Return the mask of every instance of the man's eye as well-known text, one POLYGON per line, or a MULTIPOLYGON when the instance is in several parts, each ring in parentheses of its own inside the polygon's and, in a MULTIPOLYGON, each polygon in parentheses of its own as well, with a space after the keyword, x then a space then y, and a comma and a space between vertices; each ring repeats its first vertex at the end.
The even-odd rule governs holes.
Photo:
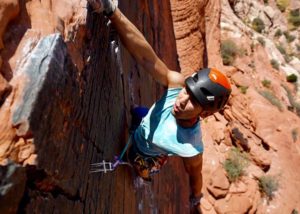
POLYGON ((190 98, 191 102, 195 105, 198 105, 198 103, 195 98, 191 96, 190 98))
POLYGON ((186 94, 188 94, 191 101, 194 105, 199 105, 197 101, 192 94, 187 88, 185 91, 186 94))

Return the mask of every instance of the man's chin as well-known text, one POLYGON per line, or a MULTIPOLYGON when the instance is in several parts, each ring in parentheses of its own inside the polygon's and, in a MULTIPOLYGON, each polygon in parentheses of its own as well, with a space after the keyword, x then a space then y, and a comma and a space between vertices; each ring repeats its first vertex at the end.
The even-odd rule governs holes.
POLYGON ((180 113, 172 111, 172 115, 177 119, 182 119, 182 115, 181 117, 180 113))
POLYGON ((175 114, 174 117, 178 120, 189 120, 191 119, 187 117, 180 114, 175 114))

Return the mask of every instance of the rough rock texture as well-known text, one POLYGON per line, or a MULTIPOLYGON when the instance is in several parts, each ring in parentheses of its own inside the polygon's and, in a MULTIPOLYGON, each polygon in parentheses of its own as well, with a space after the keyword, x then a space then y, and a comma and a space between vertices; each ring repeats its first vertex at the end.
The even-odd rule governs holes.
POLYGON ((225 196, 226 196, 227 193, 230 185, 228 180, 226 176, 225 169, 224 171, 223 167, 219 166, 212 174, 210 178, 209 184, 207 188, 215 198, 221 198, 225 196))
MULTIPOLYGON (((0 50, 4 48, 3 39, 2 41, 3 34, 5 31, 7 24, 12 20, 18 15, 20 9, 19 6, 19 2, 16 0, 4 0, 0 2, 0 50)), ((0 62, 0 66, 1 68, 1 64, 0 62)))
MULTIPOLYGON (((135 63, 126 50, 122 47, 114 30, 103 15, 92 13, 85 0, 64 1, 15 1, 11 0, 0 3, 0 175, 0 208, 3 213, 160 213, 189 213, 189 183, 179 158, 171 158, 168 164, 151 184, 144 184, 132 174, 132 170, 124 166, 112 173, 102 174, 89 174, 90 163, 111 159, 122 150, 128 135, 128 127, 130 123, 130 107, 135 104, 149 106, 161 95, 163 89, 135 63)), ((226 1, 201 0, 141 1, 119 1, 119 7, 142 32, 158 54, 171 70, 181 71, 185 76, 204 66, 216 67, 224 71, 230 77, 233 91, 228 104, 221 112, 202 120, 203 140, 205 145, 203 173, 204 182, 203 191, 204 196, 201 201, 203 213, 290 213, 294 210, 300 212, 300 176, 299 172, 300 150, 300 121, 296 106, 299 101, 299 85, 286 82, 286 75, 293 73, 299 77, 299 59, 295 56, 290 56, 292 60, 287 63, 286 58, 276 47, 279 41, 289 51, 296 52, 299 41, 299 28, 290 32, 297 38, 290 44, 285 37, 273 37, 277 29, 287 30, 287 12, 281 13, 273 0, 267 6, 261 1, 226 1), (236 147, 248 154, 249 164, 242 177, 232 184, 228 181, 223 165, 232 147, 236 147), (231 66, 223 66, 219 45, 226 39, 234 40, 243 54, 239 54, 231 66), (278 179, 279 189, 275 191, 273 199, 268 201, 259 190, 258 179, 264 174, 278 179), (255 32, 249 23, 257 16, 265 22, 266 28, 262 33, 255 32), (279 69, 274 69, 270 62, 273 58, 279 62, 279 69), (258 38, 264 38, 265 46, 260 43, 258 38)), ((288 9, 299 9, 299 1, 291 0, 288 9)))
MULTIPOLYGON (((298 83, 293 84, 286 82, 286 75, 293 73, 299 77, 299 70, 297 66, 287 61, 285 56, 277 49, 278 41, 285 42, 281 45, 288 50, 293 50, 294 43, 287 43, 283 35, 280 39, 273 36, 277 29, 284 31, 287 27, 287 13, 281 13, 277 7, 275 1, 269 1, 268 5, 264 5, 263 1, 240 1, 222 1, 221 29, 222 41, 230 39, 235 42, 239 51, 244 53, 238 54, 231 66, 226 70, 231 79, 233 90, 228 106, 222 112, 204 120, 202 124, 205 147, 203 172, 205 185, 209 190, 204 189, 204 195, 217 213, 289 213, 300 210, 299 193, 295 189, 299 188, 299 166, 298 162, 300 158, 299 136, 300 118, 296 110, 299 105, 298 97, 299 89, 298 83), (227 194, 220 198, 213 193, 211 189, 212 173, 222 165, 226 158, 226 154, 233 145, 248 154, 250 164, 245 170, 245 174, 235 183, 231 183, 227 194), (270 175, 279 182, 278 190, 274 192, 274 199, 268 200, 260 193, 257 179, 264 175, 270 175), (258 16, 262 19, 267 27, 262 33, 254 31, 249 21, 258 16), (273 58, 279 62, 279 68, 275 69, 270 63, 273 58), (265 15, 271 17, 272 25, 267 22, 265 15), (261 44, 258 38, 265 40, 265 45, 261 44)), ((295 8, 295 4, 291 1, 289 6, 295 8)), ((290 32, 299 32, 299 28, 290 32)))
MULTIPOLYGON (((115 173, 89 174, 90 164, 102 160, 112 160, 116 154, 120 153, 126 142, 130 117, 130 106, 134 104, 151 105, 161 94, 162 88, 140 69, 120 44, 116 34, 106 18, 87 9, 86 1, 20 1, 20 12, 18 17, 8 25, 3 37, 5 49, 0 53, 3 60, 1 86, 1 98, 3 102, 0 109, 0 158, 3 171, 3 175, 6 179, 1 188, 10 183, 14 184, 1 200, 1 209, 11 213, 19 212, 54 213, 73 213, 159 213, 189 213, 187 176, 182 176, 183 167, 180 159, 173 159, 152 184, 145 184, 135 177, 130 168, 120 167, 115 173), (19 168, 23 170, 21 175, 12 175, 3 167, 11 161, 20 164, 19 168), (13 192, 15 197, 10 203, 4 203, 13 192), (20 178, 20 185, 14 182, 16 178, 20 178)), ((132 1, 120 3, 120 8, 140 29, 163 60, 174 70, 179 70, 176 52, 175 38, 173 32, 169 2, 140 2, 132 1)))
POLYGON ((3 78, 1 74, 0 75, 0 105, 2 105, 6 97, 10 92, 12 88, 10 84, 9 86, 9 83, 3 78))
POLYGON ((172 15, 175 18, 173 19, 174 25, 174 29, 180 65, 184 74, 188 75, 198 69, 204 67, 203 62, 199 59, 203 58, 204 54, 205 46, 205 20, 200 18, 200 13, 197 11, 202 10, 203 12, 205 1, 175 1, 171 1, 172 15))
POLYGON ((210 0, 198 0, 194 1, 190 0, 185 1, 175 0, 170 0, 174 25, 174 29, 179 60, 181 71, 183 74, 187 76, 199 69, 209 66, 210 67, 218 67, 222 66, 222 61, 220 55, 220 13, 221 9, 220 5, 220 1, 210 0))
POLYGON ((9 162, 7 165, 0 168, 0 201, 1 213, 16 213, 18 210, 19 205, 24 193, 26 184, 26 172, 24 168, 19 165, 9 162))

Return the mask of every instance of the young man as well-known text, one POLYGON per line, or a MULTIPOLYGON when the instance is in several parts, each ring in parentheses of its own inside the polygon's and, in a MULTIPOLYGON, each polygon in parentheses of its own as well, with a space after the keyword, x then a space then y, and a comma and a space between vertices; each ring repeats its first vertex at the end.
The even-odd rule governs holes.
POLYGON ((229 81, 219 70, 207 68, 197 72, 186 80, 183 75, 177 72, 169 70, 167 66, 160 60, 139 30, 125 17, 117 7, 113 0, 88 0, 94 10, 98 12, 103 12, 111 21, 114 27, 117 31, 122 43, 141 66, 157 81, 168 88, 160 100, 154 104, 135 131, 132 137, 132 145, 129 152, 129 158, 139 176, 149 181, 151 173, 157 172, 166 161, 168 155, 176 155, 183 158, 184 165, 189 177, 192 194, 191 201, 200 213, 200 205, 202 182, 202 173, 201 175, 203 145, 201 139, 201 134, 199 117, 204 118, 218 111, 223 108, 227 101, 231 92, 231 87, 229 81))

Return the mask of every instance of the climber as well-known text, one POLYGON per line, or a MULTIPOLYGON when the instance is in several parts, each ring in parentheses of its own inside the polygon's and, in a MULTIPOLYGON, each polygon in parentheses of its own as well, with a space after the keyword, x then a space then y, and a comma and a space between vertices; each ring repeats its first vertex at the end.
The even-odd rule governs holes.
POLYGON ((201 133, 199 117, 204 118, 222 109, 226 103, 231 92, 231 87, 229 81, 221 72, 214 68, 206 68, 196 72, 191 76, 186 79, 181 73, 169 70, 167 66, 159 59, 150 45, 141 33, 125 16, 117 7, 117 3, 113 0, 87 0, 95 12, 103 12, 110 20, 117 32, 122 43, 139 64, 157 81, 168 88, 161 99, 156 102, 148 112, 143 110, 142 121, 137 127, 132 135, 132 144, 129 151, 129 159, 134 167, 138 175, 146 180, 150 180, 150 175, 159 171, 161 167, 165 164, 168 156, 175 155, 182 157, 185 169, 189 176, 191 191, 191 203, 200 212, 200 205, 202 182, 202 160, 203 146, 201 138, 201 133))

